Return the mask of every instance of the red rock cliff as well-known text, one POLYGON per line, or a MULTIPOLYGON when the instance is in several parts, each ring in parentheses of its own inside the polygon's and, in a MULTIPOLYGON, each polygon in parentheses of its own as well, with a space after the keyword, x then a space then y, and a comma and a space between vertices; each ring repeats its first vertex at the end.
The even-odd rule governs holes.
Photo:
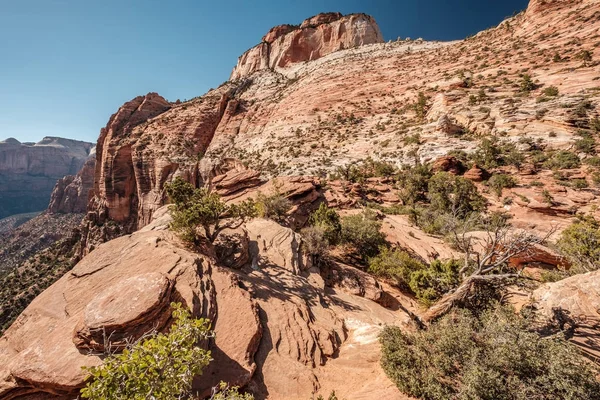
POLYGON ((239 79, 250 75, 259 70, 284 68, 293 64, 317 59, 333 52, 363 45, 383 42, 383 38, 378 26, 373 18, 364 14, 352 14, 345 16, 339 13, 324 13, 305 20, 299 27, 288 25, 278 26, 270 30, 263 38, 263 42, 249 50, 240 57, 231 75, 231 80, 239 79))

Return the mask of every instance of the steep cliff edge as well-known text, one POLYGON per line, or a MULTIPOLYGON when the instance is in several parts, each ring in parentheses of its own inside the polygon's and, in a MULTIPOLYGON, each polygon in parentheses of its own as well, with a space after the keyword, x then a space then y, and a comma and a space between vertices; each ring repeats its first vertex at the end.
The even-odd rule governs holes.
POLYGON ((15 139, 0 141, 0 218, 14 214, 44 210, 48 205, 51 193, 57 181, 67 175, 74 175, 79 171, 88 157, 93 146, 91 143, 53 137, 47 137, 35 144, 21 143, 15 139))
MULTIPOLYGON (((598 15, 599 1, 537 1, 532 2, 528 10, 466 40, 446 43, 402 40, 389 43, 378 43, 379 33, 370 17, 360 14, 343 17, 339 14, 323 14, 307 20, 300 26, 283 25, 273 28, 263 39, 264 43, 243 55, 235 79, 201 96, 179 104, 169 103, 155 94, 142 97, 124 105, 104 129, 98 143, 94 193, 90 208, 93 224, 101 224, 110 219, 132 231, 148 223, 154 211, 164 203, 163 184, 177 175, 196 183, 208 181, 225 157, 236 159, 268 177, 284 175, 326 175, 337 168, 369 156, 399 165, 413 163, 415 155, 426 163, 457 149, 472 153, 478 144, 472 137, 497 136, 521 146, 524 135, 550 149, 569 149, 578 138, 572 109, 585 100, 590 102, 589 118, 599 114, 596 63, 583 64, 577 57, 582 49, 590 50, 594 59, 598 56, 595 45, 600 22, 598 15), (242 61, 261 49, 281 49, 273 59, 284 60, 282 69, 289 77, 260 62, 242 61), (525 69, 535 82, 535 89, 527 97, 521 93, 519 83, 525 69), (416 115, 414 105, 420 91, 427 96, 427 112, 422 119, 416 115), (555 85, 561 96, 537 101, 545 88, 555 85), (349 37, 357 37, 370 45, 347 48, 340 44, 349 37), (453 129, 473 135, 454 135, 444 128, 449 120, 453 129), (327 36, 338 28, 345 31, 349 36, 327 36), (301 46, 312 48, 319 57, 310 56, 301 46), (561 62, 552 61, 557 52, 561 62)), ((512 208, 518 217, 530 218, 531 205, 514 204, 512 208)))
POLYGON ((300 26, 282 25, 272 28, 263 38, 261 43, 249 50, 240 57, 236 66, 232 72, 230 79, 235 80, 249 76, 258 70, 270 69, 278 72, 293 64, 315 60, 336 51, 352 48, 367 44, 382 43, 383 37, 375 20, 370 16, 363 14, 352 14, 345 16, 339 13, 325 13, 306 19, 300 26))

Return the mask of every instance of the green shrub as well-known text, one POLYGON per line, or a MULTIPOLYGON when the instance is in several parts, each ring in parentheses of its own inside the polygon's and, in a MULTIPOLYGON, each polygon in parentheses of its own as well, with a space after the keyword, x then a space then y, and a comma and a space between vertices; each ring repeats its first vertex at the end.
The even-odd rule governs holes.
POLYGON ((562 253, 566 255, 576 266, 587 271, 599 269, 600 265, 600 224, 592 216, 580 216, 577 220, 563 231, 557 244, 562 253))
POLYGON ((472 211, 479 211, 485 208, 486 202, 484 198, 479 194, 475 185, 470 181, 462 177, 456 176, 446 172, 438 172, 429 180, 428 189, 428 195, 432 210, 442 213, 447 213, 451 212, 459 218, 463 218, 472 211))
POLYGON ((221 231, 254 216, 256 212, 254 201, 248 201, 235 205, 228 205, 222 202, 218 194, 210 192, 205 188, 196 188, 179 177, 171 183, 165 186, 168 196, 174 204, 170 207, 173 220, 170 227, 179 234, 182 239, 197 245, 205 238, 212 244, 221 231), (222 222, 229 218, 229 222, 222 222), (201 227, 203 232, 198 232, 201 227))
POLYGON ((380 254, 374 257, 369 260, 369 272, 377 276, 391 280, 398 286, 404 289, 409 289, 423 304, 430 305, 442 295, 458 285, 460 282, 458 271, 460 270, 460 266, 456 261, 452 260, 445 262, 434 260, 429 266, 409 255, 407 252, 395 249, 382 248, 380 254))
POLYGON ((530 75, 526 74, 525 73, 522 77, 520 84, 520 91, 524 93, 528 93, 536 89, 537 86, 533 81, 530 75))
POLYGON ((329 243, 325 236, 324 230, 319 226, 309 226, 301 230, 303 247, 307 254, 311 256, 315 264, 317 264, 327 255, 329 243))
POLYGON ((589 155, 594 154, 596 153, 595 149, 596 145, 596 142, 594 138, 589 135, 585 135, 580 139, 576 140, 574 144, 577 151, 582 152, 589 155))
POLYGON ((490 169, 507 165, 513 165, 518 168, 523 164, 525 158, 521 151, 519 151, 515 144, 511 142, 501 142, 495 138, 483 138, 472 156, 473 161, 478 165, 486 169, 490 169))
POLYGON ((312 213, 309 219, 309 224, 322 230, 323 236, 329 244, 333 245, 338 244, 342 228, 339 214, 333 209, 328 207, 325 203, 321 203, 318 209, 312 213))
POLYGON ((226 382, 221 382, 218 387, 216 393, 213 394, 209 400, 254 400, 254 397, 250 394, 239 394, 239 387, 230 387, 226 382))
POLYGON ((537 399, 553 400, 600 399, 600 385, 596 379, 597 368, 582 358, 576 348, 561 338, 544 338, 529 330, 529 321, 515 314, 510 308, 496 306, 477 317, 466 310, 458 310, 434 323, 427 329, 413 334, 403 332, 402 328, 391 326, 385 328, 380 337, 382 345, 382 368, 402 392, 421 399, 438 400, 514 399, 518 400, 537 399))
POLYGON ((562 169, 567 169, 578 168, 581 163, 579 157, 575 154, 568 151, 562 150, 554 153, 542 164, 545 168, 557 170, 562 169))
POLYGON ((408 167, 403 169, 399 175, 397 187, 399 188, 398 195, 401 201, 406 205, 413 205, 420 201, 427 200, 426 193, 428 189, 429 180, 433 175, 430 166, 419 164, 413 167, 408 167))
POLYGON ((210 352, 198 346, 199 341, 210 338, 209 322, 204 319, 192 319, 189 311, 178 304, 172 304, 174 322, 168 334, 159 333, 146 338, 119 354, 106 357, 102 365, 85 369, 90 373, 90 380, 81 391, 81 397, 96 400, 112 399, 117 400, 141 400, 145 399, 170 400, 183 397, 190 394, 194 377, 201 375, 202 369, 208 365, 211 360, 210 352))
POLYGON ((378 219, 376 213, 369 209, 365 209, 362 213, 343 217, 341 221, 341 239, 342 243, 352 246, 357 256, 366 262, 371 257, 376 256, 379 252, 379 248, 387 244, 384 235, 381 231, 382 224, 378 219))
POLYGON ((588 165, 596 167, 600 166, 600 157, 596 156, 591 156, 593 157, 589 157, 585 158, 583 162, 588 165))
POLYGON ((415 111, 417 118, 421 120, 424 119, 427 113, 428 109, 427 100, 428 100, 424 93, 420 92, 419 91, 417 100, 414 104, 413 107, 415 111))
POLYGON ((257 195, 256 202, 256 208, 258 216, 280 222, 284 221, 292 206, 290 201, 279 193, 274 193, 270 195, 266 195, 261 192, 257 195))
POLYGON ((545 96, 554 97, 558 96, 559 92, 559 89, 555 86, 549 86, 543 90, 543 93, 545 96))
POLYGON ((508 188, 514 188, 517 184, 517 180, 513 176, 505 174, 495 174, 489 179, 488 184, 494 191, 499 198, 502 194, 503 189, 508 188))

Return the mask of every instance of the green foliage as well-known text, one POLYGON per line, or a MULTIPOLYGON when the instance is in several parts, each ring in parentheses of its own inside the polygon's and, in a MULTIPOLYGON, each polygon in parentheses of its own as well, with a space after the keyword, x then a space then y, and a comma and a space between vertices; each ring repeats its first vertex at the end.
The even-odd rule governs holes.
POLYGON ((429 180, 433 175, 430 166, 419 164, 413 167, 404 168, 399 175, 398 182, 399 192, 398 190, 398 195, 401 201, 406 205, 413 205, 420 201, 423 201, 427 199, 426 194, 428 187, 429 180))
POLYGON ((228 218, 242 221, 247 218, 253 217, 256 213, 254 201, 247 201, 237 205, 228 205, 222 202, 218 194, 209 192, 207 188, 195 188, 189 183, 178 177, 172 183, 165 186, 167 193, 174 204, 170 207, 173 220, 170 227, 179 234, 182 239, 191 243, 198 244, 205 238, 212 244, 222 229, 232 226, 232 222, 222 225, 222 220, 228 218), (199 228, 203 228, 203 234, 199 233, 199 228))
POLYGON ((588 50, 582 50, 574 57, 577 59, 585 62, 589 62, 592 61, 592 52, 588 50))
POLYGON ((145 399, 168 400, 179 398, 190 394, 193 378, 200 375, 211 360, 210 352, 198 346, 199 341, 210 337, 209 321, 202 319, 192 319, 188 310, 176 303, 172 304, 174 322, 168 334, 161 333, 153 335, 138 342, 122 353, 108 356, 100 366, 85 369, 90 373, 90 380, 81 391, 81 397, 96 400, 112 399, 117 400, 141 400, 145 399))
POLYGON ((381 231, 382 224, 378 219, 376 214, 373 210, 365 209, 362 213, 343 217, 341 221, 342 230, 341 231, 341 239, 342 243, 352 246, 357 256, 365 261, 379 253, 379 248, 386 245, 385 235, 381 231))
POLYGON ((514 143, 510 142, 501 142, 495 138, 483 138, 472 156, 473 161, 478 165, 486 169, 489 169, 507 165, 513 165, 519 169, 525 158, 523 154, 519 151, 514 143))
POLYGON ((513 176, 505 174, 495 174, 489 179, 488 183, 489 187, 493 189, 497 196, 500 197, 502 194, 503 189, 508 188, 514 188, 517 184, 517 180, 513 176))
POLYGON ((546 88, 545 88, 542 93, 546 96, 550 97, 554 97, 558 96, 559 92, 559 89, 555 86, 550 86, 546 88))
POLYGON ((321 259, 326 256, 328 249, 329 243, 325 236, 325 232, 323 228, 319 226, 310 226, 302 229, 301 231, 303 247, 308 255, 312 256, 314 262, 318 264, 321 259))
POLYGON ((210 400, 254 400, 254 397, 250 394, 239 394, 239 387, 230 387, 226 382, 220 382, 218 389, 211 397, 210 400))
POLYGON ((329 244, 333 245, 338 244, 342 228, 339 214, 333 209, 328 207, 325 203, 321 203, 318 209, 313 212, 309 218, 309 222, 313 227, 318 228, 322 231, 323 237, 329 244))
POLYGON ((404 333, 402 329, 394 326, 385 327, 380 337, 382 345, 382 366, 386 373, 402 392, 421 399, 440 400, 512 399, 517 400, 540 399, 553 400, 600 399, 600 384, 596 379, 597 369, 580 356, 577 350, 562 338, 543 338, 529 329, 529 321, 519 316, 511 308, 495 306, 477 317, 466 310, 458 310, 434 323, 427 329, 414 334, 404 333))
POLYGON ((366 181, 366 179, 374 177, 394 177, 398 170, 393 164, 385 161, 377 161, 369 157, 365 160, 359 163, 354 162, 342 167, 337 167, 335 173, 332 174, 331 179, 340 179, 355 183, 358 183, 366 181))
POLYGON ((576 140, 574 144, 577 151, 590 155, 596 154, 596 142, 594 138, 590 135, 585 135, 580 139, 576 140))
MULTIPOLYGON (((329 396, 327 400, 338 400, 338 398, 334 391, 332 391, 329 396)), ((321 395, 320 394, 317 398, 317 400, 325 400, 325 398, 321 395)))
POLYGON ((420 120, 424 119, 427 113, 428 109, 427 102, 428 100, 424 93, 420 92, 419 91, 417 100, 413 106, 414 109, 417 117, 420 120))
POLYGON ((581 163, 579 157, 575 154, 571 152, 565 150, 561 150, 553 153, 542 165, 546 168, 556 170, 578 168, 581 163))
POLYGON ((270 195, 266 195, 261 192, 257 195, 256 204, 256 209, 258 216, 280 222, 284 221, 288 213, 292 206, 291 202, 279 193, 277 192, 270 195))
POLYGON ((428 195, 432 210, 441 213, 451 213, 459 218, 463 218, 471 212, 483 210, 486 204, 485 199, 479 194, 475 185, 470 181, 462 177, 456 176, 446 172, 438 172, 429 180, 428 189, 428 195))
POLYGON ((592 216, 580 216, 577 220, 563 231, 557 244, 562 253, 566 255, 577 266, 587 271, 599 269, 600 265, 600 224, 592 216))
POLYGON ((397 285, 405 289, 409 289, 422 303, 429 305, 446 293, 457 286, 460 282, 459 274, 460 266, 456 261, 452 260, 444 262, 437 260, 433 261, 429 266, 412 257, 407 252, 395 249, 382 248, 380 254, 374 257, 369 260, 369 272, 379 277, 392 280, 397 285))
POLYGON ((520 91, 524 93, 528 93, 536 89, 536 85, 529 74, 523 74, 520 84, 520 91))

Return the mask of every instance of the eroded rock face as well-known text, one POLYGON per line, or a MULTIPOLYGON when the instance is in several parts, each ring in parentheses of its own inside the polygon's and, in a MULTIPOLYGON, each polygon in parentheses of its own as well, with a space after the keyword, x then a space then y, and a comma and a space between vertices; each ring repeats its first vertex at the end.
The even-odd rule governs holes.
POLYGON ((301 237, 272 221, 256 220, 246 226, 251 242, 260 241, 256 252, 261 261, 238 272, 219 266, 210 258, 184 249, 167 228, 169 217, 164 208, 156 213, 158 219, 140 231, 103 244, 87 256, 69 273, 34 300, 0 340, 0 399, 24 399, 34 395, 40 398, 72 397, 84 383, 85 373, 80 367, 98 365, 101 361, 99 354, 109 344, 113 350, 121 347, 125 338, 134 338, 153 329, 163 330, 168 323, 170 301, 180 301, 192 310, 194 315, 211 319, 216 336, 209 345, 214 360, 193 385, 203 395, 210 395, 210 388, 222 380, 235 385, 247 385, 258 398, 281 399, 305 399, 322 390, 333 390, 347 397, 356 391, 360 399, 376 394, 391 399, 404 398, 386 378, 378 363, 376 334, 383 324, 406 323, 408 319, 403 313, 390 311, 366 298, 377 296, 375 291, 358 295, 325 293, 319 271, 301 264, 301 237), (365 379, 379 382, 376 388, 364 389, 360 382, 365 379), (366 341, 358 329, 371 331, 375 340, 366 341), (344 386, 341 380, 350 378, 358 383, 344 386), (362 368, 356 369, 356 363, 343 362, 358 358, 362 368), (339 361, 332 364, 334 355, 339 361))
POLYGON ((93 153, 86 161, 83 166, 75 176, 71 175, 66 176, 58 180, 51 195, 48 210, 49 213, 86 213, 90 193, 94 184, 94 172, 96 159, 94 151, 93 153))
POLYGON ((56 181, 67 175, 74 175, 79 171, 90 154, 93 146, 91 143, 54 137, 47 137, 37 143, 21 143, 15 139, 0 141, 0 219, 15 214, 44 210, 47 206, 56 181))
POLYGON ((579 345, 582 351, 597 359, 600 355, 600 270, 584 274, 576 275, 557 282, 544 284, 532 294, 533 303, 550 325, 554 325, 561 329, 567 330, 567 337, 571 337, 574 342, 579 345))
POLYGON ((232 73, 230 79, 234 80, 249 76, 258 70, 269 69, 276 70, 285 68, 297 63, 315 60, 335 51, 352 48, 366 44, 383 43, 383 38, 376 23, 372 17, 364 14, 353 14, 345 16, 339 13, 324 13, 305 20, 298 28, 288 25, 277 26, 263 37, 263 42, 249 50, 240 57, 237 64, 232 73))

